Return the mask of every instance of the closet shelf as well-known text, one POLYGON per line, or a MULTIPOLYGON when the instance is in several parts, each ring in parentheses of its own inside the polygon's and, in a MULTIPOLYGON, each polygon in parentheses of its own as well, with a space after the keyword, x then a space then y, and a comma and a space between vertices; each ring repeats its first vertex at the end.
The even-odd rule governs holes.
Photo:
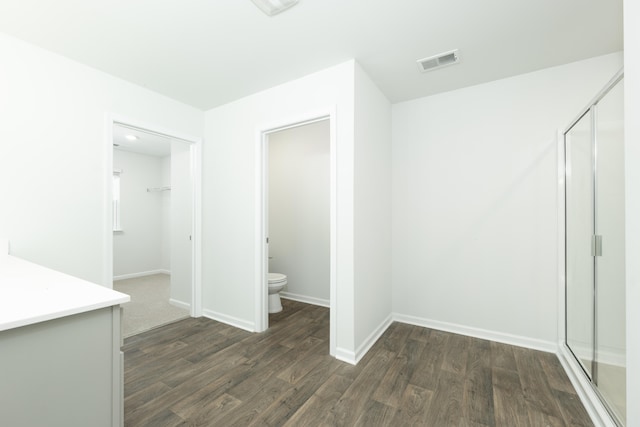
POLYGON ((155 192, 170 191, 172 187, 168 186, 163 186, 165 187, 157 187, 147 188, 147 192, 155 192))

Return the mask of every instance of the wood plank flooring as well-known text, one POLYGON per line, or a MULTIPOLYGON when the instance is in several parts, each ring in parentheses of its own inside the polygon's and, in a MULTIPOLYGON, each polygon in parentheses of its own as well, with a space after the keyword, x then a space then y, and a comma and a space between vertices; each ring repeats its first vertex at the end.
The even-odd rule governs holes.
POLYGON ((397 323, 393 323, 356 367, 329 357, 329 310, 324 308, 283 299, 284 311, 270 317, 270 329, 262 334, 249 333, 205 318, 187 319, 128 338, 125 342, 125 427, 218 426, 459 426, 480 427, 503 426, 593 426, 555 355, 473 338, 397 323))

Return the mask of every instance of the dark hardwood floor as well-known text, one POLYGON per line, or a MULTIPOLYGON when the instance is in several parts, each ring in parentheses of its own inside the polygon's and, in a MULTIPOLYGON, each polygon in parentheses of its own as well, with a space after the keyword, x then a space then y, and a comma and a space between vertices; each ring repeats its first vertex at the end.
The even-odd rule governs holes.
POLYGON ((205 318, 188 319, 129 338, 125 342, 125 426, 142 426, 470 426, 593 426, 555 355, 474 338, 397 323, 393 324, 356 367, 329 357, 329 309, 283 299, 284 312, 270 316, 270 330, 261 334, 250 333, 205 318))

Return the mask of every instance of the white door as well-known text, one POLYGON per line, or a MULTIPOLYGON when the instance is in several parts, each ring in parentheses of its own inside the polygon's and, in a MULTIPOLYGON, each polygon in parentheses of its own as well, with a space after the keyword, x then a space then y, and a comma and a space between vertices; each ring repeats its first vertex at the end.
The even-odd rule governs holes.
POLYGON ((193 203, 191 167, 191 144, 173 140, 171 150, 171 269, 171 302, 177 305, 191 307, 192 300, 193 252, 192 254, 193 203))

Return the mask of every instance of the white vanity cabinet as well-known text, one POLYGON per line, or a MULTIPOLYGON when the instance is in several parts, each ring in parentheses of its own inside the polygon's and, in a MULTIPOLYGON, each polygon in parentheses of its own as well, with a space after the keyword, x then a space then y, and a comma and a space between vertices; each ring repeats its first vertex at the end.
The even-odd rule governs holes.
POLYGON ((0 261, 0 425, 16 427, 50 426, 79 427, 110 427, 122 425, 123 403, 123 359, 121 350, 120 305, 129 300, 128 296, 83 280, 56 272, 11 256, 1 256, 0 261))

